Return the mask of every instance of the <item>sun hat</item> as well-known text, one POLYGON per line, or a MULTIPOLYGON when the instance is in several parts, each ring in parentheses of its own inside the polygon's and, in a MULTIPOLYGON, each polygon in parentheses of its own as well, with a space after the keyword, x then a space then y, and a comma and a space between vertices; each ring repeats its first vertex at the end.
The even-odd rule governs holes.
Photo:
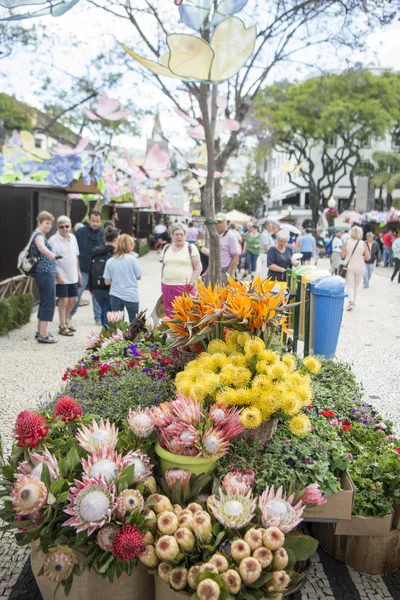
POLYGON ((220 212, 215 215, 215 219, 217 222, 226 221, 226 217, 224 213, 220 212))

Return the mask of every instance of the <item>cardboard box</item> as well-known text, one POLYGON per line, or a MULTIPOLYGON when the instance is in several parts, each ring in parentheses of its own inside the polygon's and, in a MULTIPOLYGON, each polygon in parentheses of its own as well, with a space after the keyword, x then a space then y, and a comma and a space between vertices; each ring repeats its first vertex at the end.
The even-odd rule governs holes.
POLYGON ((341 477, 341 490, 327 497, 327 501, 325 505, 321 506, 311 507, 304 510, 303 517, 304 521, 309 522, 330 522, 345 519, 351 519, 355 491, 355 487, 348 473, 346 472, 342 472, 341 477))
POLYGON ((394 507, 393 521, 392 525, 394 529, 400 530, 400 504, 395 504, 394 507))
POLYGON ((390 533, 392 524, 393 514, 392 512, 384 517, 368 517, 354 516, 349 520, 342 520, 337 523, 335 530, 335 535, 358 536, 372 536, 377 537, 386 536, 390 533))

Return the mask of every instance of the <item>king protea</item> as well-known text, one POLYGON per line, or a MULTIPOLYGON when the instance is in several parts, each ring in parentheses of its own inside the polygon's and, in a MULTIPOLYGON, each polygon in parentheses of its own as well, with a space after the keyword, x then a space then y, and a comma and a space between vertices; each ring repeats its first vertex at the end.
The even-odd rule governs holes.
POLYGON ((75 486, 70 488, 70 492, 68 496, 69 505, 63 511, 72 517, 62 525, 74 527, 78 533, 82 531, 87 531, 89 535, 110 521, 112 513, 115 507, 115 488, 113 484, 107 484, 102 476, 95 478, 90 478, 86 475, 82 475, 82 481, 75 480, 75 486))
POLYGON ((294 493, 288 499, 280 486, 276 493, 273 487, 266 489, 263 493, 259 500, 259 505, 262 515, 262 524, 267 528, 272 526, 280 529, 283 533, 287 533, 293 530, 302 520, 302 515, 305 507, 300 500, 297 504, 293 506, 294 493))
POLYGON ((85 450, 90 453, 100 449, 115 448, 118 440, 118 430, 116 430, 115 426, 110 424, 108 419, 105 424, 101 418, 99 425, 93 418, 91 427, 82 426, 77 432, 76 437, 80 446, 85 450))
POLYGON ((230 527, 239 529, 246 526, 253 518, 256 510, 256 499, 253 498, 251 491, 244 495, 237 493, 226 493, 220 490, 219 497, 215 495, 208 498, 207 505, 219 522, 226 527, 230 527))

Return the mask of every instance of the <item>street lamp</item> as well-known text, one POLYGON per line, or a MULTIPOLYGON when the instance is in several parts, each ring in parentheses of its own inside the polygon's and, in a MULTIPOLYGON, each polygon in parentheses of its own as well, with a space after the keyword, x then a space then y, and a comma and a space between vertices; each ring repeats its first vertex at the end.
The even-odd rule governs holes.
POLYGON ((289 217, 290 217, 294 209, 292 205, 288 205, 287 210, 289 217))
POLYGON ((334 199, 333 197, 329 199, 327 203, 327 206, 332 209, 336 207, 336 202, 335 197, 334 199))

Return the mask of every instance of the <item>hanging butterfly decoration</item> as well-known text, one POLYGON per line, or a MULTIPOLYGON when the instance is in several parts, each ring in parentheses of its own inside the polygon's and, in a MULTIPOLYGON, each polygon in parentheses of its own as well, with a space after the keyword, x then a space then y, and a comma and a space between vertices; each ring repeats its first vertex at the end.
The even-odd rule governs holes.
POLYGON ((176 6, 180 6, 183 2, 183 0, 174 0, 175 7, 176 6))
POLYGON ((117 121, 122 119, 131 114, 131 110, 120 110, 120 101, 109 98, 105 93, 99 99, 96 109, 90 110, 84 107, 80 107, 82 112, 90 121, 117 121))
POLYGON ((90 141, 90 137, 81 138, 75 148, 67 145, 58 145, 52 149, 53 154, 61 156, 67 156, 81 154, 85 150, 88 145, 90 141))
POLYGON ((28 4, 38 6, 37 9, 23 13, 17 14, 11 14, 10 16, 1 18, 0 21, 17 21, 25 19, 50 15, 54 17, 60 17, 73 8, 80 0, 72 0, 66 1, 62 0, 58 1, 46 0, 0 0, 0 6, 10 10, 28 5, 28 4))
POLYGON ((168 152, 160 147, 159 144, 154 144, 148 152, 143 164, 139 165, 134 162, 127 152, 125 152, 125 157, 128 163, 133 178, 140 183, 144 183, 149 180, 154 180, 171 177, 173 173, 169 167, 170 161, 170 157, 168 152))
MULTIPOLYGON (((231 131, 239 131, 240 125, 238 121, 232 119, 218 118, 218 113, 223 114, 227 107, 227 98, 220 96, 216 97, 217 114, 217 118, 215 126, 215 130, 216 134, 231 131)), ((193 127, 187 129, 187 133, 194 138, 205 138, 205 133, 203 121, 200 117, 194 118, 191 117, 179 109, 176 109, 176 113, 193 127)), ((211 118, 211 99, 209 96, 208 103, 208 111, 211 118)))

